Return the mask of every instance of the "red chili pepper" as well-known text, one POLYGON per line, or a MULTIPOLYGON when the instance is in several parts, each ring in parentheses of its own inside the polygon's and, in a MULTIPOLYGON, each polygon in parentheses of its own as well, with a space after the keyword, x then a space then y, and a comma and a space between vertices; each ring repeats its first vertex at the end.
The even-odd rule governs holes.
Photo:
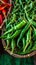
POLYGON ((6 5, 10 7, 12 5, 8 3, 3 3, 6 5))
POLYGON ((0 15, 0 26, 3 22, 3 17, 5 17, 8 10, 11 5, 11 4, 8 3, 8 0, 0 0, 2 4, 1 3, 0 10, 2 13, 0 15))
POLYGON ((4 9, 3 8, 2 12, 5 18, 6 14, 6 10, 4 9))
POLYGON ((3 8, 3 6, 0 6, 0 10, 3 10, 6 6, 6 4, 3 8))
POLYGON ((1 13, 0 16, 0 26, 3 22, 3 18, 1 13))
POLYGON ((2 3, 8 6, 11 6, 11 3, 10 5, 7 1, 6 3, 5 0, 1 0, 2 3))
POLYGON ((8 2, 8 0, 3 0, 4 2, 8 2))

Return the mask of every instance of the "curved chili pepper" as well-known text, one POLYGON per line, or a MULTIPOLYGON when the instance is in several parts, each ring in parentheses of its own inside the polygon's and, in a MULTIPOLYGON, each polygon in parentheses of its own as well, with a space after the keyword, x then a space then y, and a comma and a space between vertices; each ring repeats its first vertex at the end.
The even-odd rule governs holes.
POLYGON ((3 10, 6 6, 6 4, 3 8, 3 6, 0 6, 0 10, 3 10))

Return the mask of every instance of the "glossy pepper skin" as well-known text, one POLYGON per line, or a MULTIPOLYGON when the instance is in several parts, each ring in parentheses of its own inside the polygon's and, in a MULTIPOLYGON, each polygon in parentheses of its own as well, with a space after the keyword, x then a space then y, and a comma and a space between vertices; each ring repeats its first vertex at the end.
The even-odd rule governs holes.
POLYGON ((3 22, 3 18, 1 13, 0 16, 0 26, 3 22))
POLYGON ((0 14, 0 26, 3 22, 3 18, 7 17, 6 16, 6 12, 7 14, 9 7, 12 5, 8 3, 8 0, 0 0, 1 4, 0 5, 0 12, 3 12, 1 13, 0 14))

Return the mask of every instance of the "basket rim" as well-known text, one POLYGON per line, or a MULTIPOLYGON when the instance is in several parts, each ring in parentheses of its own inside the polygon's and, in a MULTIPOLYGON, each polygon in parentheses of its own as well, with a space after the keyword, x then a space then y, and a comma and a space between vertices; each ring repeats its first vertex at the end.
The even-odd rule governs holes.
MULTIPOLYGON (((6 19, 4 19, 2 25, 1 23, 0 30, 1 30, 5 22, 4 21, 6 19)), ((11 10, 11 6, 8 11, 7 16, 7 18, 11 10)), ((11 0, 9 0, 9 1, 11 5, 11 0)))
MULTIPOLYGON (((26 58, 36 55, 36 51, 35 50, 30 53, 29 53, 25 55, 20 55, 12 53, 11 52, 11 51, 7 49, 8 50, 5 49, 6 52, 10 55, 17 58, 26 58)), ((4 48, 6 47, 5 41, 2 39, 2 43, 4 48)))
POLYGON ((31 52, 30 54, 22 55, 15 54, 10 52, 10 50, 4 50, 12 56, 18 58, 26 58, 31 57, 35 55, 36 55, 36 51, 31 52))

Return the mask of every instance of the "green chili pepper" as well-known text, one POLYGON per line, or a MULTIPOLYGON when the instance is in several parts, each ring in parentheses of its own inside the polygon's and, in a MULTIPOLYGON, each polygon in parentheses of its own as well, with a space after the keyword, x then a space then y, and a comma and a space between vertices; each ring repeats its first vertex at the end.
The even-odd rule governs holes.
POLYGON ((30 1, 26 0, 25 1, 23 0, 15 0, 17 1, 13 0, 13 2, 12 2, 14 5, 9 16, 7 19, 5 17, 5 31, 3 32, 4 34, 0 37, 1 38, 3 38, 5 40, 6 44, 5 50, 6 48, 7 50, 10 46, 10 49, 8 49, 12 51, 12 53, 21 54, 27 54, 35 50, 36 50, 36 5, 35 7, 36 3, 36 0, 33 1, 29 0, 30 1), (32 31, 31 29, 32 27, 32 31), (16 4, 14 4, 14 3, 15 3, 16 4), (6 33, 4 33, 4 32, 5 32, 6 33), (9 43, 10 43, 10 44, 9 45, 9 43))
POLYGON ((4 36, 12 31, 13 31, 13 26, 12 29, 9 30, 4 33, 0 38, 3 38, 4 36))
POLYGON ((16 30, 15 32, 11 37, 11 38, 15 38, 20 34, 21 30, 16 30))
POLYGON ((36 40, 36 29, 33 25, 33 40, 36 40))
POLYGON ((23 5, 22 0, 19 0, 19 2, 23 9, 23 5))
POLYGON ((14 34, 9 37, 4 39, 6 40, 14 38, 13 39, 15 38, 20 34, 21 30, 17 30, 13 33, 14 34))
POLYGON ((13 16, 8 24, 6 28, 8 28, 10 24, 13 24, 14 23, 16 18, 16 14, 13 14, 13 16))
POLYGON ((29 28, 31 24, 32 23, 28 22, 21 32, 21 33, 17 41, 17 47, 19 42, 21 39, 22 39, 25 34, 25 33, 29 28))
MULTIPOLYGON (((6 48, 7 50, 10 42, 10 40, 6 40, 6 48)), ((7 38, 10 37, 10 33, 9 35, 8 33, 7 38)))
POLYGON ((34 21, 32 21, 32 24, 35 28, 36 26, 36 22, 34 21))
POLYGON ((15 31, 17 29, 21 29, 26 23, 24 20, 15 26, 14 27, 15 31))
POLYGON ((24 20, 18 24, 7 31, 3 34, 3 36, 13 31, 20 29, 24 26, 25 26, 26 22, 24 20))
POLYGON ((36 50, 36 40, 32 49, 33 51, 36 50))
POLYGON ((23 50, 24 50, 26 43, 26 41, 24 37, 22 40, 23 46, 23 50))
POLYGON ((26 17, 29 22, 30 18, 28 16, 28 14, 26 8, 27 7, 26 5, 24 9, 26 16, 26 17))
POLYGON ((36 29, 34 27, 33 33, 36 38, 36 29))
POLYGON ((26 53, 28 50, 29 52, 32 47, 32 41, 30 41, 30 43, 27 49, 26 48, 26 53))
POLYGON ((11 43, 12 53, 14 53, 15 48, 16 44, 14 39, 12 39, 11 43))
POLYGON ((26 45, 25 46, 24 50, 25 52, 29 44, 31 44, 31 30, 30 27, 27 33, 26 45))

